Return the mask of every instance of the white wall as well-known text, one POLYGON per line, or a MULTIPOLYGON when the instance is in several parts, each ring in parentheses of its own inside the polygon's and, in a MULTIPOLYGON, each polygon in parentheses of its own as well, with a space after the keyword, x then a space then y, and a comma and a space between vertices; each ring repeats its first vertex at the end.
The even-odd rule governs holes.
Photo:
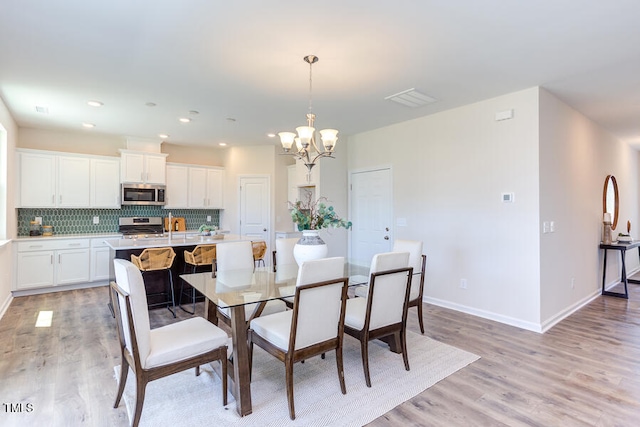
MULTIPOLYGON (((631 221, 632 231, 637 239, 640 226, 638 211, 639 202, 638 165, 639 157, 637 152, 624 143, 616 139, 580 113, 576 111, 545 90, 540 91, 540 221, 555 221, 556 233, 542 234, 540 255, 541 265, 541 319, 546 328, 601 291, 602 280, 602 253, 598 248, 601 238, 603 205, 602 200, 604 182, 607 175, 613 174, 618 182, 620 198, 620 211, 617 232, 626 232, 627 219, 631 221), (573 277, 575 287, 570 286, 573 277)), ((619 255, 615 252, 609 252, 607 283, 617 282, 619 271, 619 255)), ((634 250, 628 254, 627 268, 638 269, 638 253, 634 250)))
POLYGON ((539 329, 540 319, 539 295, 540 267, 539 261, 538 150, 538 88, 527 90, 352 136, 348 141, 348 167, 350 171, 390 164, 393 169, 394 216, 407 219, 407 226, 393 229, 395 238, 423 240, 427 262, 425 293, 427 301, 533 330, 539 329), (495 122, 495 113, 514 108, 514 119, 495 122), (514 192, 514 204, 501 203, 502 192, 514 192), (467 279, 468 290, 459 287, 461 277, 467 279))
MULTIPOLYGON (((2 215, 6 221, 6 239, 12 239, 16 237, 17 229, 16 223, 15 196, 15 163, 13 160, 15 153, 16 142, 18 138, 18 127, 6 107, 3 100, 0 97, 0 122, 6 132, 7 144, 7 176, 3 177, 6 184, 6 203, 5 210, 2 215)), ((0 317, 3 315, 11 301, 11 289, 13 269, 12 243, 6 243, 0 247, 0 317)))

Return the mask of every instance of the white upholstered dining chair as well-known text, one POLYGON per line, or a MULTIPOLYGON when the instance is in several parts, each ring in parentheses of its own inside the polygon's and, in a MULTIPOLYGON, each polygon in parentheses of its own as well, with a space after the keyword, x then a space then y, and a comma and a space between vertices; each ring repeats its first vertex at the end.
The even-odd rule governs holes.
POLYGON ((283 239, 275 239, 275 249, 272 254, 273 258, 273 268, 274 272, 277 271, 277 265, 292 265, 297 264, 293 255, 293 249, 295 245, 299 240, 299 238, 285 238, 283 239))
MULTIPOLYGON (((238 242, 231 242, 217 245, 216 256, 216 275, 223 285, 230 286, 247 284, 247 281, 240 280, 237 276, 252 271, 255 267, 253 255, 252 241, 240 241, 238 242)), ((275 313, 286 310, 286 306, 284 302, 280 300, 272 300, 264 303, 245 304, 245 318, 248 323, 253 318, 262 315, 275 313)), ((226 325, 231 325, 230 310, 228 307, 219 307, 217 311, 219 317, 226 325)))
MULTIPOLYGON (((422 334, 424 334, 423 307, 423 301, 424 285, 426 269, 426 255, 423 254, 423 242, 421 241, 396 239, 394 243, 392 252, 409 252, 409 264, 413 269, 414 273, 420 272, 420 274, 414 274, 412 278, 409 299, 409 308, 417 306, 419 326, 422 334)), ((368 285, 357 287, 354 295, 361 297, 366 297, 368 293, 368 285)))
POLYGON ((371 388, 371 383, 369 369, 368 342, 373 339, 389 337, 395 346, 402 353, 406 371, 410 370, 406 345, 406 323, 409 293, 411 282, 412 268, 408 266, 409 258, 409 252, 388 252, 374 255, 372 262, 367 298, 352 298, 347 301, 345 320, 345 333, 360 340, 362 360, 366 384, 371 388))
POLYGON ((130 367, 136 376, 136 398, 131 425, 136 427, 140 421, 145 395, 146 386, 148 382, 191 368, 196 368, 196 376, 200 373, 199 369, 200 365, 216 361, 221 363, 222 395, 223 406, 227 404, 227 359, 231 341, 225 332, 201 317, 194 317, 151 330, 149 319, 145 289, 140 270, 130 262, 122 259, 114 259, 116 282, 110 283, 111 299, 115 312, 121 351, 120 377, 114 408, 119 406, 130 367))
POLYGON ((335 257, 304 262, 300 267, 295 292, 293 310, 255 318, 250 323, 249 339, 252 353, 254 343, 285 363, 286 382, 290 419, 295 419, 293 383, 293 367, 295 363, 332 350, 336 351, 338 377, 342 393, 346 394, 344 378, 342 350, 344 317, 348 278, 344 277, 344 257, 335 257))

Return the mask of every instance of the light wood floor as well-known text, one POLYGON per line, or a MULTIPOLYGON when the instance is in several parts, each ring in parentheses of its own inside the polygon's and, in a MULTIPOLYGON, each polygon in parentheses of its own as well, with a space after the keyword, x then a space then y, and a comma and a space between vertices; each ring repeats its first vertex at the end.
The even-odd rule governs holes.
MULTIPOLYGON (((640 286, 631 285, 631 299, 627 300, 602 296, 543 335, 425 304, 427 336, 480 355, 480 360, 454 374, 374 421, 371 426, 633 426, 640 420, 640 286)), ((112 367, 120 363, 114 322, 107 307, 107 287, 15 298, 0 324, 0 404, 31 403, 32 412, 7 412, 7 406, 0 406, 0 426, 44 425, 51 426, 127 426, 128 420, 123 404, 117 409, 112 408, 116 386, 112 367), (54 310, 53 325, 49 328, 33 328, 39 310, 54 310)), ((174 321, 166 309, 152 311, 152 326, 156 327, 174 321)), ((410 328, 417 332, 416 310, 410 310, 410 328)), ((189 317, 178 309, 179 318, 189 317)))

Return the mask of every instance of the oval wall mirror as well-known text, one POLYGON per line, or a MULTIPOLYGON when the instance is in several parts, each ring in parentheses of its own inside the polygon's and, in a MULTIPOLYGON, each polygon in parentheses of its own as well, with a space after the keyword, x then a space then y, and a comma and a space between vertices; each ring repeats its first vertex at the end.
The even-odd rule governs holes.
POLYGON ((616 228, 618 220, 619 206, 619 196, 617 182, 613 175, 608 175, 605 180, 603 192, 603 215, 607 212, 611 214, 612 220, 612 229, 616 228))

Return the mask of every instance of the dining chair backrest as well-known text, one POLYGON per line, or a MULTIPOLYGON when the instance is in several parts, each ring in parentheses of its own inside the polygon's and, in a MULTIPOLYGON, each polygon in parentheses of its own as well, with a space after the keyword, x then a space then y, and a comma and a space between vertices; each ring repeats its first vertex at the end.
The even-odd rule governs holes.
POLYGON ((409 266, 413 268, 413 272, 412 281, 409 299, 412 300, 416 299, 419 295, 420 289, 420 285, 423 279, 421 276, 423 274, 422 267, 423 263, 422 260, 423 242, 421 241, 396 239, 392 250, 395 252, 409 252, 409 266))
POLYGON ((296 285, 296 295, 294 301, 294 309, 292 326, 295 330, 295 345, 294 349, 299 349, 334 338, 338 335, 342 309, 343 287, 346 293, 344 274, 344 257, 334 257, 304 262, 300 267, 296 285), (333 280, 337 282, 318 286, 316 284, 333 280))
POLYGON ((287 238, 283 239, 275 239, 275 267, 277 271, 277 265, 292 265, 297 264, 293 255, 293 250, 296 243, 298 242, 299 238, 287 238))
POLYGON ((371 275, 369 285, 369 293, 368 298, 371 305, 369 329, 376 329, 388 325, 397 323, 402 321, 404 306, 408 291, 407 284, 407 271, 376 276, 375 273, 398 269, 407 268, 409 263, 409 252, 389 252, 374 255, 371 267, 371 275))
MULTIPOLYGON (((136 266, 127 260, 119 259, 114 259, 114 264, 116 283, 122 290, 128 294, 135 335, 141 366, 145 368, 147 358, 150 351, 150 324, 147 303, 146 292, 141 272, 136 266)), ((133 338, 130 333, 128 313, 128 307, 124 296, 120 295, 118 303, 120 310, 122 328, 121 332, 124 336, 126 347, 133 356, 133 338)))
POLYGON ((220 271, 246 269, 252 269, 254 266, 253 251, 251 241, 240 241, 238 242, 233 242, 218 244, 216 250, 216 271, 220 271))

